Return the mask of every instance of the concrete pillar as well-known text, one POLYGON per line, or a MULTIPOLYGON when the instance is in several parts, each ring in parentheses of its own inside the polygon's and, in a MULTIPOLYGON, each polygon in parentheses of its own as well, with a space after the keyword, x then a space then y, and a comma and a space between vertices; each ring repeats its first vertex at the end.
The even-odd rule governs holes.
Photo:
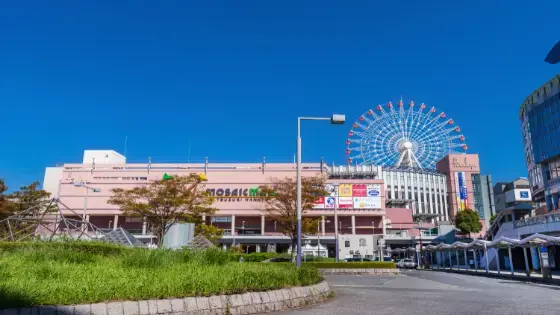
POLYGON ((463 254, 465 254, 465 270, 469 270, 469 262, 467 260, 467 249, 465 249, 467 248, 463 249, 463 254))
POLYGON ((523 247, 524 256, 525 264, 526 274, 529 278, 530 276, 530 270, 528 260, 527 252, 527 248, 525 247, 523 247))
POLYGON ((322 216, 321 219, 321 228, 322 232, 321 235, 325 236, 325 227, 326 223, 325 216, 322 216))
POLYGON ((496 254, 497 270, 497 271, 499 275, 501 271, 500 266, 499 248, 500 247, 498 247, 494 250, 496 250, 496 254))
POLYGON ((382 218, 382 231, 383 235, 386 235, 386 218, 384 215, 382 218))
POLYGON ((265 216, 263 215, 261 215, 261 235, 265 235, 265 216))
POLYGON ((147 233, 147 221, 145 217, 143 217, 142 230, 142 235, 146 235, 147 233))
POLYGON ((459 256, 459 252, 460 251, 456 250, 456 256, 457 266, 457 270, 461 269, 460 268, 459 256))
POLYGON ((351 217, 352 234, 353 235, 357 234, 356 233, 355 221, 355 217, 353 214, 351 217))
POLYGON ((256 245, 256 252, 261 252, 261 245, 256 245))
POLYGON ((113 228, 113 230, 116 230, 118 227, 118 221, 119 217, 118 215, 114 215, 113 228))
POLYGON ((514 268, 513 264, 512 255, 511 247, 509 244, 508 249, 508 250, 510 265, 510 270, 512 277, 514 274, 514 268))
POLYGON ((231 218, 231 235, 235 235, 235 215, 232 215, 231 218))
POLYGON ((488 256, 487 247, 488 246, 484 245, 484 253, 486 265, 485 266, 485 271, 487 275, 489 272, 489 261, 488 256))
POLYGON ((452 261, 451 252, 449 249, 447 253, 448 255, 449 265, 450 271, 452 268, 452 261))
POLYGON ((206 223, 206 215, 202 215, 202 220, 205 225, 206 223))
POLYGON ((86 214, 85 222, 86 220, 86 222, 90 222, 90 214, 86 214))
POLYGON ((473 251, 473 255, 475 268, 475 272, 478 272, 478 268, 477 255, 477 251, 475 248, 473 251))
POLYGON ((432 252, 434 251, 430 252, 431 260, 431 267, 433 270, 434 266, 434 252, 432 252))

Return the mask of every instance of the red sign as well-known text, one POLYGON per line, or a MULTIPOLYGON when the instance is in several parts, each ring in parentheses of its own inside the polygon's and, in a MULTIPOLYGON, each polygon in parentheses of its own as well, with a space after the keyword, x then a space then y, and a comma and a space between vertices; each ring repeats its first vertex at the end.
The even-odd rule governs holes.
POLYGON ((315 204, 324 204, 325 202, 325 197, 323 196, 319 196, 315 202, 315 204))
POLYGON ((367 186, 364 184, 354 184, 352 187, 352 196, 355 197, 366 197, 367 195, 367 186))

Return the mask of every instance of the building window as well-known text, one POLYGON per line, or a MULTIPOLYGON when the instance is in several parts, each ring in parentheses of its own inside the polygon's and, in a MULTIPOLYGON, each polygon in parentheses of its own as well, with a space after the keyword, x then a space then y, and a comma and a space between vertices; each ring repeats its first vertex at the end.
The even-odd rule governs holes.
POLYGON ((348 248, 350 247, 350 242, 351 241, 347 240, 345 242, 345 247, 348 248))

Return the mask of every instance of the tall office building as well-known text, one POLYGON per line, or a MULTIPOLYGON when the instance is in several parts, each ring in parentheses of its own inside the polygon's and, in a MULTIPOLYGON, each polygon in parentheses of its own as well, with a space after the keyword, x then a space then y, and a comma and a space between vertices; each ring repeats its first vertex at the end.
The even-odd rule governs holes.
POLYGON ((528 175, 534 201, 539 205, 545 204, 548 211, 560 209, 560 136, 560 74, 556 76, 538 88, 525 99, 520 108, 520 116, 525 154, 528 175))

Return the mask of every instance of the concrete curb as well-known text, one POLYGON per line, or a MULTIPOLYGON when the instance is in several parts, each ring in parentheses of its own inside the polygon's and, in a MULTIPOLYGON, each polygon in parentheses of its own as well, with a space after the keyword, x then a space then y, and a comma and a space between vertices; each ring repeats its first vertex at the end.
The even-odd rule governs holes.
POLYGON ((0 315, 40 315, 44 314, 55 315, 141 315, 164 314, 190 314, 203 315, 210 314, 215 315, 219 314, 230 315, 255 314, 300 307, 325 301, 331 296, 332 292, 328 283, 324 281, 315 285, 303 287, 299 287, 261 292, 252 292, 241 294, 204 297, 189 297, 181 299, 172 299, 156 300, 113 302, 77 305, 53 306, 41 306, 29 308, 17 308, 0 310, 0 315))
POLYGON ((450 273, 460 274, 491 278, 496 278, 510 280, 514 280, 524 282, 529 282, 547 284, 556 285, 560 285, 560 279, 547 279, 535 277, 530 277, 514 275, 504 273, 500 274, 491 273, 487 274, 484 272, 473 272, 461 270, 455 270, 433 269, 424 269, 421 271, 430 271, 450 273))
POLYGON ((386 268, 388 269, 376 268, 326 268, 324 269, 319 269, 322 275, 366 275, 375 276, 396 275, 400 275, 401 273, 399 269, 394 269, 386 268))

